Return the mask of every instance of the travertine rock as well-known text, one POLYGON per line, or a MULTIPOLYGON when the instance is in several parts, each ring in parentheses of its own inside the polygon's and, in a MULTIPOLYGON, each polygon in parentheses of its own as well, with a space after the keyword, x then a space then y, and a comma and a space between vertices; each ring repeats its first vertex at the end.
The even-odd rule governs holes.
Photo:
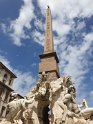
POLYGON ((71 77, 68 77, 60 78, 51 82, 48 81, 44 79, 44 74, 43 74, 43 78, 41 78, 43 80, 40 80, 37 84, 28 94, 26 98, 22 99, 16 99, 16 98, 8 104, 8 109, 9 113, 7 114, 6 119, 1 122, 1 124, 92 124, 93 122, 93 108, 89 108, 87 105, 87 103, 84 99, 82 105, 78 105, 75 100, 76 96, 76 90, 70 78, 71 77), (80 107, 85 107, 85 109, 81 110, 80 107))

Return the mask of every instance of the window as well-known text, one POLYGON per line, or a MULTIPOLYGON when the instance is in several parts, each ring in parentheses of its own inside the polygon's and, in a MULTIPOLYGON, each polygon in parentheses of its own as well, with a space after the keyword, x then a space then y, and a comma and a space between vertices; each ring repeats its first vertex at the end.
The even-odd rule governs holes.
POLYGON ((0 65, 0 73, 2 71, 2 67, 0 65))
POLYGON ((2 107, 1 114, 2 118, 5 111, 6 108, 3 106, 2 107))
POLYGON ((0 67, 0 75, 2 71, 0 67))
POLYGON ((2 94, 2 87, 0 87, 0 98, 2 94))
POLYGON ((7 102, 9 96, 9 92, 7 90, 6 93, 4 101, 7 102))
POLYGON ((9 85, 11 85, 12 79, 9 80, 9 85))
POLYGON ((0 97, 2 98, 3 91, 4 91, 2 86, 0 84, 0 97))
POLYGON ((0 78, 2 75, 2 69, 0 67, 0 78))
POLYGON ((8 74, 5 74, 3 80, 4 84, 6 81, 8 76, 6 75, 8 74))

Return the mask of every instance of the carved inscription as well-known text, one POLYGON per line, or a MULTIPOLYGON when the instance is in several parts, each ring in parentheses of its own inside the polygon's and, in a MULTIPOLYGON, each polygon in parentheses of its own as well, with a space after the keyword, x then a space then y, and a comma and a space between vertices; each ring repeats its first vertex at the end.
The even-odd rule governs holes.
POLYGON ((50 37, 51 33, 50 35, 51 30, 50 32, 51 28, 50 29, 51 25, 50 18, 49 10, 47 10, 47 18, 46 31, 46 51, 47 51, 51 50, 51 46, 50 41, 51 43, 50 38, 50 37))

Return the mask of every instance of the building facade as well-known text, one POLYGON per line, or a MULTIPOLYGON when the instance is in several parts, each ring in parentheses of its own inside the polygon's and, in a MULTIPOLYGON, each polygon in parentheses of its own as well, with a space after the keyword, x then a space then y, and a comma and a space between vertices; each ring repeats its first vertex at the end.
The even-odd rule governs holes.
POLYGON ((10 98, 10 93, 14 90, 10 87, 12 87, 13 82, 16 77, 4 64, 0 62, 0 117, 5 117, 6 114, 7 104, 9 102, 10 98))

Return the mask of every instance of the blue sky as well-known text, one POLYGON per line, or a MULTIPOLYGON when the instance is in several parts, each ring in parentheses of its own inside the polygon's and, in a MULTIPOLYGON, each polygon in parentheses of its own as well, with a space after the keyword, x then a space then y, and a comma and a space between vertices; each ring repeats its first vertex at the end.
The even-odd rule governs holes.
POLYGON ((43 53, 44 34, 45 28, 45 17, 46 9, 47 5, 49 5, 51 9, 52 13, 53 27, 54 39, 55 49, 58 55, 60 61, 59 65, 60 71, 61 76, 68 75, 70 75, 77 89, 77 99, 80 103, 83 98, 87 99, 89 106, 93 106, 93 70, 93 4, 91 4, 91 0, 61 0, 63 1, 57 0, 54 1, 52 0, 0 0, 0 61, 1 61, 16 74, 18 78, 14 81, 14 83, 13 88, 14 88, 16 92, 20 93, 21 95, 25 95, 31 88, 36 82, 38 78, 38 65, 40 61, 39 56, 39 55, 43 53))

